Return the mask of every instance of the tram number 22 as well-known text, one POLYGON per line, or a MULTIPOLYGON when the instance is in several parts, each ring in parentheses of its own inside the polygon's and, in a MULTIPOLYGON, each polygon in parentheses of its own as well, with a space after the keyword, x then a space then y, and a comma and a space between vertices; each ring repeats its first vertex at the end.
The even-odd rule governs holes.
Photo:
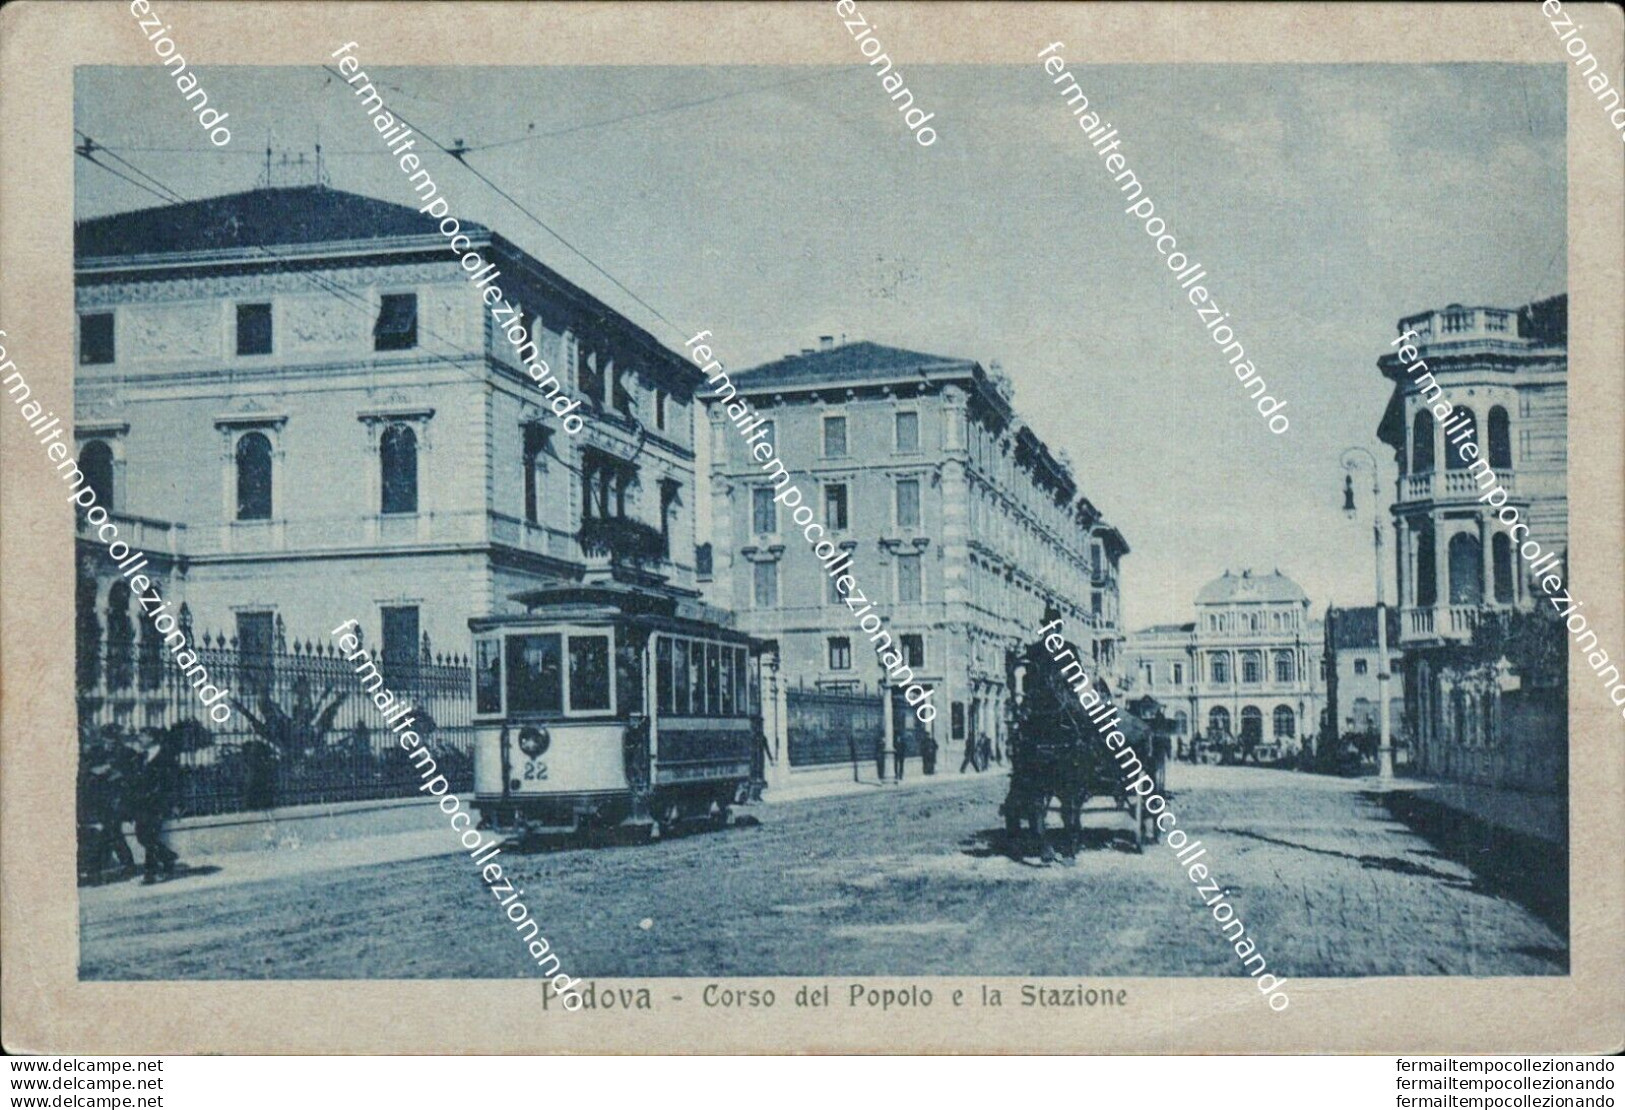
POLYGON ((548 777, 547 764, 540 760, 530 760, 525 763, 523 775, 523 780, 528 782, 537 781, 546 781, 548 777))

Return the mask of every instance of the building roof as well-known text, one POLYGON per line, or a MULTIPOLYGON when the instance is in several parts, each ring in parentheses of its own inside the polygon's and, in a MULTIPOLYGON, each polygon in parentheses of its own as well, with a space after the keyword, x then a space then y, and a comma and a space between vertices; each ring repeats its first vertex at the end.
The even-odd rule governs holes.
MULTIPOLYGON (((81 221, 75 225, 75 259, 200 252, 249 247, 361 241, 439 235, 438 222, 410 207, 323 186, 266 188, 119 213, 81 221)), ((488 228, 465 222, 463 232, 477 238, 488 233, 488 228)))
POLYGON ((1186 622, 1184 623, 1173 623, 1157 624, 1139 630, 1133 635, 1159 635, 1189 633, 1194 630, 1194 622, 1186 622))
POLYGON ((1195 601, 1198 605, 1237 602, 1308 602, 1308 596, 1297 583, 1276 570, 1267 575, 1253 575, 1250 569, 1233 576, 1227 569, 1222 576, 1211 581, 1200 590, 1195 601))
POLYGON ((942 370, 974 375, 981 369, 975 361, 928 354, 864 341, 860 341, 790 356, 733 374, 730 380, 742 391, 778 387, 808 387, 913 377, 922 373, 942 370))
MULTIPOLYGON (((1332 651, 1376 647, 1376 606, 1328 609, 1324 622, 1327 643, 1332 651)), ((1398 611, 1390 606, 1387 610, 1388 644, 1392 650, 1399 642, 1400 621, 1398 611)))

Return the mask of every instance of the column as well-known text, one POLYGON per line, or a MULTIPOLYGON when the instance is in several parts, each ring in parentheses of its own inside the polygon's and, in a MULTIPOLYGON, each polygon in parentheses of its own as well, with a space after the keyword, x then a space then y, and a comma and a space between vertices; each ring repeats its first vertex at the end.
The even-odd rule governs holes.
POLYGON ((1477 522, 1481 552, 1482 597, 1485 603, 1491 603, 1495 599, 1492 547, 1492 529, 1488 515, 1479 517, 1477 522))
MULTIPOLYGON (((1445 527, 1445 519, 1437 517, 1433 523, 1435 591, 1435 610, 1447 610, 1449 603, 1449 586, 1448 577, 1449 563, 1448 552, 1450 535, 1445 527)), ((1447 614, 1442 618, 1436 612, 1434 630, 1436 634, 1442 633, 1449 627, 1447 614)))
POLYGON ((1396 549, 1399 554, 1398 594, 1395 605, 1402 611, 1415 605, 1415 571, 1413 541, 1413 535, 1405 519, 1401 517, 1395 521, 1396 539, 1396 549))

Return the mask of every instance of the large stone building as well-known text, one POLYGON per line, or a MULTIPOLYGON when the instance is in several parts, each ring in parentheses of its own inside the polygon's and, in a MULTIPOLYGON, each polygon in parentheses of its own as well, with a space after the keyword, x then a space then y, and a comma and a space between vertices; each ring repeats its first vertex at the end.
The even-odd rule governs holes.
MULTIPOLYGON (((861 342, 838 345, 825 336, 820 347, 730 376, 738 391, 765 419, 776 450, 840 547, 852 552, 854 573, 921 683, 936 688, 934 734, 941 745, 984 734, 1002 743, 1006 724, 1006 651, 1032 639, 1047 603, 1062 612, 1067 637, 1090 650, 1101 673, 1116 673, 1119 647, 1119 561, 1129 547, 1081 493, 1074 475, 1012 411, 1007 388, 977 363, 861 342)), ((741 628, 777 641, 787 681, 828 689, 873 688, 881 673, 875 654, 784 507, 773 502, 773 487, 719 407, 712 406, 714 601, 737 611, 741 628)))
MULTIPOLYGON (((86 220, 75 227, 78 336, 74 421, 79 465, 132 541, 164 554, 160 591, 188 609, 195 628, 233 636, 245 651, 263 650, 277 637, 320 640, 327 630, 353 617, 389 662, 417 659, 427 640, 444 651, 466 652, 469 616, 505 610, 516 591, 635 563, 641 578, 695 596, 693 398, 703 380, 689 363, 634 324, 492 231, 464 224, 472 249, 499 268, 494 283, 523 314, 586 424, 578 436, 566 434, 432 219, 406 207, 320 186, 266 189, 86 220)), ((81 637, 133 627, 152 635, 96 546, 81 541, 81 637)))
POLYGON ((1479 500, 1483 490, 1458 444, 1471 441, 1542 550, 1557 554, 1566 581, 1567 509, 1566 295, 1516 309, 1452 306, 1399 320, 1400 338, 1377 363, 1394 388, 1377 434, 1394 452, 1399 474, 1392 514, 1395 525, 1407 713, 1413 724, 1419 770, 1443 778, 1540 787, 1552 785, 1566 741, 1566 713, 1508 672, 1503 660, 1474 658, 1473 638, 1485 615, 1530 611, 1541 595, 1494 508, 1479 500), (1436 415, 1447 406, 1445 429, 1436 415))
POLYGON ((1239 574, 1226 573, 1203 586, 1195 600, 1195 620, 1191 623, 1158 625, 1133 633, 1126 644, 1124 674, 1134 695, 1156 697, 1173 723, 1176 745, 1182 752, 1195 736, 1225 733, 1288 754, 1313 744, 1319 728, 1323 685, 1320 663, 1322 636, 1320 622, 1310 619, 1310 600, 1295 582, 1278 571, 1259 576, 1246 569, 1239 574))

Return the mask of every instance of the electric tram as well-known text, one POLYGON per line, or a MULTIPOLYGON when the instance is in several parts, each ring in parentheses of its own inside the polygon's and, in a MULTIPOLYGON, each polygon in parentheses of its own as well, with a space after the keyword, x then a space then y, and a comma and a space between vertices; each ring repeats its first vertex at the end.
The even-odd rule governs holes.
POLYGON ((727 824, 731 808, 761 789, 765 748, 760 711, 760 642, 721 623, 704 604, 622 584, 560 586, 516 595, 527 613, 473 618, 475 802, 483 827, 521 837, 621 827, 638 834, 668 834, 684 823, 727 824))

